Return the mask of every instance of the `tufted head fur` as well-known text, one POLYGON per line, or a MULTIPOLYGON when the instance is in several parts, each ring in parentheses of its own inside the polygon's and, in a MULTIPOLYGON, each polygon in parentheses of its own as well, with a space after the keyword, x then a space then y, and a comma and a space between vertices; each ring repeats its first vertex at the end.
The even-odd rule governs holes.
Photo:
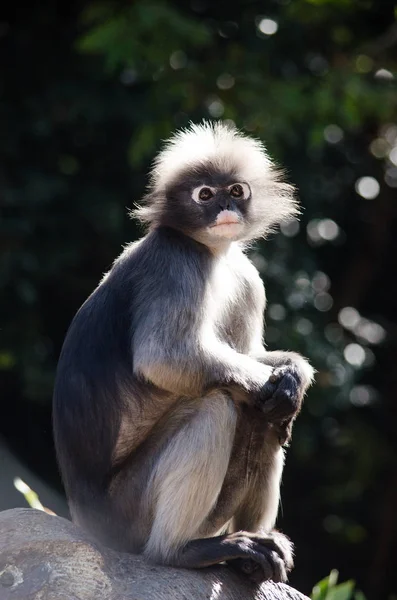
POLYGON ((208 207, 198 206, 191 198, 192 189, 200 184, 211 185, 224 190, 229 185, 236 182, 248 182, 251 194, 248 202, 237 205, 236 212, 244 225, 234 239, 251 240, 265 235, 276 225, 299 214, 298 204, 294 196, 294 187, 282 181, 280 172, 274 166, 261 142, 244 135, 234 127, 220 122, 204 122, 198 125, 193 124, 188 128, 173 135, 156 158, 150 176, 149 190, 144 199, 145 204, 134 211, 135 216, 152 227, 163 225, 172 226, 191 234, 205 229, 216 216, 208 207))

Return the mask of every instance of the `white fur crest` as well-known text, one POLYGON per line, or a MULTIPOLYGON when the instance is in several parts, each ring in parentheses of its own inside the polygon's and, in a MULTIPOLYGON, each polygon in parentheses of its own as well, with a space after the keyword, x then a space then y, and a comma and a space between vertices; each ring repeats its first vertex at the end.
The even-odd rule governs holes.
POLYGON ((251 138, 246 137, 231 126, 218 122, 205 122, 201 124, 192 124, 187 128, 176 133, 167 141, 165 147, 156 158, 152 172, 152 181, 156 190, 163 188, 175 178, 179 172, 190 167, 196 167, 209 162, 217 169, 226 171, 231 170, 237 170, 244 181, 251 181, 266 172, 271 170, 271 162, 262 143, 251 138))
POLYGON ((221 172, 236 172, 236 181, 249 183, 252 191, 252 220, 246 240, 259 237, 269 231, 274 226, 299 214, 298 204, 294 196, 294 188, 281 180, 280 173, 274 166, 263 144, 258 140, 246 136, 235 128, 221 122, 203 122, 199 124, 192 124, 187 128, 176 133, 167 141, 164 148, 155 159, 151 175, 151 188, 155 195, 163 195, 166 188, 187 170, 208 166, 221 172))

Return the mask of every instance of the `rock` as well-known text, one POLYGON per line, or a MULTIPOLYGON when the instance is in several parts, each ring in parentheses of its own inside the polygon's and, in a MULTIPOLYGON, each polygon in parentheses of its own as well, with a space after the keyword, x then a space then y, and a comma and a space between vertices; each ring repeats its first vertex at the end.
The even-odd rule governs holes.
POLYGON ((265 582, 258 588, 224 566, 219 566, 198 571, 156 566, 146 563, 140 556, 115 552, 100 545, 82 530, 66 519, 32 509, 12 509, 0 513, 0 600, 309 600, 304 596, 287 585, 265 582))

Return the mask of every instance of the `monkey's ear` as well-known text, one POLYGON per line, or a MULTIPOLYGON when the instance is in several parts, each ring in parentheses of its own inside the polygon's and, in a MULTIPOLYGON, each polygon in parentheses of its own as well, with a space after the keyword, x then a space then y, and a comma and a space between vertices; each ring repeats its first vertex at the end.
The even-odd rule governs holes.
POLYGON ((143 196, 143 204, 141 205, 136 204, 134 208, 130 211, 129 215, 133 218, 138 220, 142 223, 146 225, 152 226, 160 224, 163 211, 165 198, 157 192, 152 191, 143 196))

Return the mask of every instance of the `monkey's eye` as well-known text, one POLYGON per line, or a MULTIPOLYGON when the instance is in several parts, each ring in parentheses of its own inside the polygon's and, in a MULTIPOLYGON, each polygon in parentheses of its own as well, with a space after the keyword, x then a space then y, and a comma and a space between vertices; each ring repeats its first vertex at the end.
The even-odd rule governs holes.
POLYGON ((199 193, 199 199, 202 200, 206 200, 210 199, 213 195, 213 194, 210 188, 202 188, 199 193))
POLYGON ((193 200, 197 202, 202 201, 207 201, 211 199, 214 195, 212 189, 206 186, 201 186, 199 187, 194 189, 192 195, 193 200))
POLYGON ((229 193, 232 197, 240 199, 248 199, 250 196, 250 188, 248 184, 244 183, 240 184, 241 183, 236 183, 229 187, 229 193))

